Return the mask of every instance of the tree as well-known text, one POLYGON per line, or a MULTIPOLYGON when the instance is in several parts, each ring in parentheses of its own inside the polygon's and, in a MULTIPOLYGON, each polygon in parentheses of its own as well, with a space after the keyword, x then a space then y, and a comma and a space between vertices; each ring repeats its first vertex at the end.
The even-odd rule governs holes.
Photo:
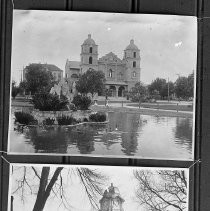
MULTIPOLYGON (((33 211, 41 211, 45 208, 44 207, 52 189, 56 182, 63 168, 64 167, 58 167, 55 171, 52 177, 48 183, 48 180, 50 171, 50 167, 43 167, 42 170, 40 178, 40 182, 38 191, 36 201, 34 206, 33 211)), ((37 173, 35 169, 34 168, 36 174, 37 173)), ((38 174, 37 175, 38 177, 38 174)))
POLYGON ((77 95, 75 95, 72 101, 72 102, 76 107, 77 109, 82 110, 88 110, 92 102, 91 103, 91 98, 87 96, 77 95))
POLYGON ((176 95, 178 98, 182 98, 185 99, 189 97, 188 80, 188 78, 183 76, 181 77, 180 77, 176 80, 175 85, 175 91, 176 95))
POLYGON ((60 97, 57 95, 51 94, 47 92, 43 92, 41 93, 36 93, 32 98, 32 102, 34 106, 35 109, 39 109, 41 111, 55 111, 68 110, 68 106, 69 102, 66 96, 62 95, 60 95, 60 97))
POLYGON ((180 98, 187 99, 194 96, 194 73, 192 73, 187 76, 189 77, 185 77, 183 76, 178 78, 175 83, 175 90, 176 96, 180 98))
POLYGON ((144 171, 134 170, 134 175, 138 182, 138 188, 136 191, 136 197, 138 201, 142 205, 144 205, 147 210, 152 211, 167 211, 171 209, 173 210, 182 211, 186 209, 187 205, 187 180, 185 171, 171 170, 148 171, 142 170, 144 171))
POLYGON ((164 91, 165 93, 164 87, 168 86, 167 85, 166 79, 156 78, 148 87, 150 95, 153 95, 154 91, 157 91, 162 98, 164 97, 164 91))
POLYGON ((12 83, 12 91, 11 95, 12 93, 12 98, 15 99, 15 98, 19 92, 19 90, 20 92, 19 87, 16 86, 16 82, 14 80, 12 83))
POLYGON ((48 71, 40 64, 30 64, 30 65, 26 67, 26 72, 25 76, 26 80, 26 85, 27 91, 31 92, 32 95, 39 92, 40 92, 44 91, 42 90, 49 91, 53 85, 54 80, 53 77, 52 73, 48 71))
POLYGON ((192 73, 188 75, 188 95, 189 97, 193 97, 194 95, 194 73, 192 73))
POLYGON ((139 102, 145 100, 147 96, 147 90, 146 86, 143 85, 143 83, 139 82, 138 83, 137 82, 133 88, 131 88, 130 93, 129 92, 132 101, 139 102))
POLYGON ((170 81, 165 84, 164 85, 162 88, 161 92, 161 96, 164 98, 168 98, 169 97, 173 94, 174 94, 174 83, 170 81))
POLYGON ((92 97, 97 93, 101 93, 104 91, 105 85, 105 76, 103 72, 102 71, 98 71, 91 69, 89 69, 80 77, 76 84, 76 87, 77 91, 83 95, 88 95, 86 94, 91 93, 92 97))
POLYGON ((29 91, 27 89, 27 82, 25 81, 21 81, 19 84, 20 95, 21 94, 23 94, 24 96, 25 92, 29 91))
MULTIPOLYGON (((17 181, 12 194, 20 194, 21 199, 24 203, 25 198, 28 194, 28 191, 32 195, 36 195, 35 203, 33 207, 33 211, 43 211, 46 203, 50 196, 55 197, 60 200, 60 206, 62 205, 65 209, 70 210, 71 206, 65 192, 65 181, 63 177, 62 172, 67 169, 63 167, 59 167, 51 169, 51 167, 42 167, 40 172, 40 168, 32 167, 22 167, 18 167, 14 170, 18 170, 19 178, 14 181, 17 181)), ((71 181, 73 178, 73 176, 79 179, 89 200, 92 207, 98 209, 98 196, 103 194, 103 190, 102 187, 104 183, 108 178, 96 170, 94 170, 87 168, 82 168, 76 167, 78 168, 72 168, 68 170, 66 180, 70 179, 71 181)))

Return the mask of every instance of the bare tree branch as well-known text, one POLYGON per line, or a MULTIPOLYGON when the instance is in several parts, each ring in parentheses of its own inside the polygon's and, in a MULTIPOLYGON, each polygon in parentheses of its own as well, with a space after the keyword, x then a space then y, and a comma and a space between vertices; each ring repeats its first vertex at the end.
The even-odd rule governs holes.
POLYGON ((98 208, 99 195, 100 197, 103 191, 102 190, 104 186, 106 181, 108 178, 96 170, 94 170, 87 168, 72 168, 68 170, 65 176, 66 180, 63 179, 62 174, 63 167, 57 167, 54 171, 49 167, 42 167, 40 173, 37 168, 33 167, 25 167, 21 168, 17 167, 18 171, 22 173, 21 174, 16 181, 16 186, 12 194, 20 193, 21 200, 24 202, 24 200, 28 192, 30 191, 30 194, 36 194, 36 200, 32 211, 43 211, 47 200, 52 197, 53 198, 57 198, 60 202, 59 207, 62 206, 66 210, 71 210, 72 208, 71 204, 69 203, 70 199, 66 197, 68 196, 65 191, 66 187, 66 183, 70 180, 74 184, 74 179, 79 178, 82 185, 83 185, 86 194, 93 209, 98 208))
POLYGON ((42 178, 40 176, 34 167, 32 165, 32 168, 36 176, 40 179, 42 178))
POLYGON ((156 210, 167 211, 171 207, 177 210, 182 211, 186 208, 187 198, 187 192, 186 190, 187 186, 187 182, 186 177, 184 171, 176 171, 168 170, 152 172, 153 171, 139 171, 134 171, 134 175, 137 180, 139 185, 136 191, 136 196, 140 204, 145 206, 148 210, 152 211, 156 210))

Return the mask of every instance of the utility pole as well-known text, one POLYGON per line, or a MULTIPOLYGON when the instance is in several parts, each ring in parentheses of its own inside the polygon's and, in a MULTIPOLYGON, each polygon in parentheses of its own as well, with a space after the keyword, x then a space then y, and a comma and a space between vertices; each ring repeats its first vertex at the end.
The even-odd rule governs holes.
POLYGON ((168 78, 168 103, 170 100, 170 96, 169 83, 169 76, 168 78))
POLYGON ((11 196, 11 211, 13 211, 13 204, 14 198, 15 197, 11 196))
POLYGON ((20 81, 21 83, 23 79, 22 76, 23 76, 22 71, 24 71, 20 69, 19 71, 20 73, 20 81))

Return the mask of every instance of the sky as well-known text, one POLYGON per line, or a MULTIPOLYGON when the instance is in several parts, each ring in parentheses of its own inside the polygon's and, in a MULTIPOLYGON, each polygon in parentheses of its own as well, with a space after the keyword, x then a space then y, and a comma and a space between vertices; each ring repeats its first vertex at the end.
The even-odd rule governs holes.
POLYGON ((141 59, 141 81, 146 84, 150 83, 157 77, 168 79, 174 82, 180 76, 186 76, 196 69, 197 29, 197 21, 196 17, 168 15, 127 14, 119 13, 81 12, 64 11, 14 10, 13 19, 12 54, 12 63, 11 67, 13 80, 20 81, 21 70, 30 63, 36 62, 54 64, 65 71, 65 64, 67 59, 75 61, 80 61, 81 45, 90 33, 98 46, 99 58, 110 52, 115 53, 119 58, 123 59, 123 51, 129 43, 131 39, 134 39, 135 44, 139 47, 141 59))
MULTIPOLYGON (((144 207, 139 205, 136 201, 135 196, 135 191, 138 184, 136 180, 133 175, 133 171, 137 169, 140 170, 149 170, 154 171, 158 169, 156 168, 127 167, 95 166, 82 166, 91 169, 93 169, 106 175, 109 179, 105 185, 104 190, 108 188, 111 183, 118 188, 122 197, 125 201, 123 205, 124 210, 129 211, 147 211, 144 207)), ((79 180, 77 176, 77 179, 73 173, 70 180, 69 174, 69 170, 80 166, 66 166, 62 171, 63 184, 65 184, 65 194, 71 206, 71 211, 91 211, 91 207, 86 195, 84 189, 79 180)), ((20 193, 13 194, 14 198, 14 203, 15 211, 27 211, 32 210, 36 199, 36 195, 31 195, 29 191, 24 192, 24 203, 21 202, 20 193)), ((11 193, 15 190, 17 186, 17 180, 22 177, 23 171, 23 164, 14 164, 13 172, 11 171, 10 183, 11 193)), ((52 194, 51 194, 45 206, 45 211, 64 211, 63 206, 59 207, 60 201, 55 198, 52 198, 52 194)), ((33 189, 38 187, 39 181, 35 176, 34 178, 34 173, 31 169, 31 165, 29 163, 26 167, 26 178, 28 182, 33 189)), ((43 166, 34 164, 33 166, 37 171, 40 174, 43 166)), ((56 165, 50 165, 51 173, 55 171, 56 165)), ((188 175, 188 170, 186 170, 186 174, 188 175)), ((175 211, 171 209, 170 209, 170 211, 175 211)), ((158 180, 158 178, 154 178, 158 180)))

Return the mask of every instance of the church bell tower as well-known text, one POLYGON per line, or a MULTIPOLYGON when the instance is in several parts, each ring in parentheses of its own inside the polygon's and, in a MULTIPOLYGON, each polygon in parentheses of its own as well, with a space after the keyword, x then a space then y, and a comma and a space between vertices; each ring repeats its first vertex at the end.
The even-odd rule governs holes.
POLYGON ((140 82, 140 51, 138 47, 134 44, 134 40, 132 39, 131 39, 129 44, 124 51, 124 58, 126 65, 126 80, 128 83, 128 90, 130 90, 130 88, 134 87, 137 82, 140 82))
POLYGON ((80 53, 81 58, 81 62, 80 67, 81 73, 83 73, 90 69, 98 70, 98 45, 95 44, 95 41, 91 38, 91 34, 88 34, 88 38, 85 40, 81 46, 81 55, 80 53))

